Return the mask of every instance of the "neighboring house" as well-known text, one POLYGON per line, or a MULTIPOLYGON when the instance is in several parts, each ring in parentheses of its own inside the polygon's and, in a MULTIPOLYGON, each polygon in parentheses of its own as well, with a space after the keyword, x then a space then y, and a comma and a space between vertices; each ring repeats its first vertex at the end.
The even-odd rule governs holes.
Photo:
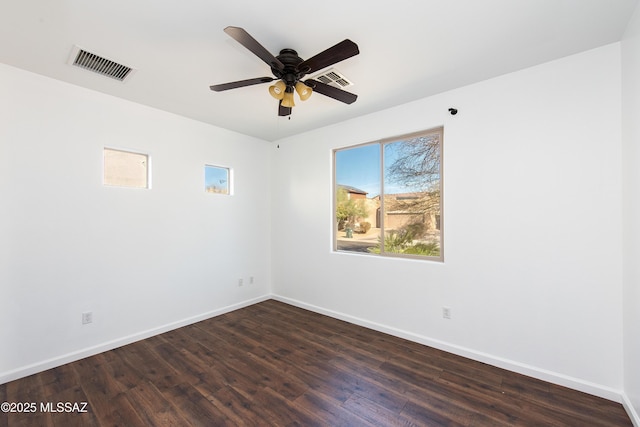
POLYGON ((346 185, 338 184, 337 188, 341 188, 346 190, 347 194, 347 198, 350 200, 361 200, 366 199, 367 192, 363 190, 350 186, 346 185))
MULTIPOLYGON (((424 224, 427 231, 440 230, 439 200, 431 192, 415 192, 413 193, 408 193, 388 194, 384 195, 386 209, 384 213, 384 222, 386 230, 397 230, 405 227, 411 224, 420 223, 424 224)), ((375 227, 381 227, 380 208, 380 195, 372 199, 375 200, 377 205, 375 220, 375 227)))
MULTIPOLYGON (((347 199, 357 201, 361 200, 365 207, 368 214, 367 217, 363 218, 359 217, 355 219, 353 226, 356 231, 361 231, 360 223, 367 222, 372 226, 376 223, 376 217, 379 206, 379 201, 367 198, 368 192, 352 186, 347 185, 337 184, 338 189, 344 189, 347 195, 347 199)), ((343 226, 339 223, 339 230, 343 226)))
POLYGON ((411 193, 389 194, 385 195, 385 227, 389 229, 398 229, 414 223, 420 223, 424 224, 426 230, 440 230, 439 200, 431 192, 418 192, 416 193, 411 193))
MULTIPOLYGON (((415 192, 411 193, 385 194, 386 208, 384 222, 386 230, 397 230, 416 223, 424 224, 426 231, 440 230, 439 202, 432 192, 415 192)), ((374 227, 381 228, 380 195, 367 199, 367 192, 352 186, 338 184, 338 188, 345 189, 348 200, 363 200, 368 213, 367 218, 356 218, 355 229, 362 222, 368 222, 374 227)))

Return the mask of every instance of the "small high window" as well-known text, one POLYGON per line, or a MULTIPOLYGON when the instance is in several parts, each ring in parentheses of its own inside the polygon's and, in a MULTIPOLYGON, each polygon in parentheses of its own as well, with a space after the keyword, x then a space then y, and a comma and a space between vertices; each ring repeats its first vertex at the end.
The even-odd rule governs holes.
POLYGON ((145 154, 119 150, 108 148, 104 148, 104 177, 103 179, 104 185, 111 186, 129 187, 138 188, 149 188, 149 156, 145 154))
POLYGON ((231 172, 229 168, 217 166, 205 165, 205 190, 207 193, 211 193, 227 195, 231 195, 231 172))

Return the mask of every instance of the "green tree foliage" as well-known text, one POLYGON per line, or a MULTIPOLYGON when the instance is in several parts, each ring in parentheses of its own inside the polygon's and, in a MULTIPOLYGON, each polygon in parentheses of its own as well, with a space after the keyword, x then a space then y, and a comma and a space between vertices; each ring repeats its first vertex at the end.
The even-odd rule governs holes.
MULTIPOLYGON (((399 230, 392 230, 387 233, 384 240, 384 248, 385 252, 406 254, 428 256, 440 256, 440 248, 438 242, 424 242, 414 243, 414 232, 409 228, 404 228, 399 230)), ((380 242, 374 247, 368 248, 368 252, 380 254, 380 242)))
POLYGON ((439 246, 437 242, 428 242, 424 243, 418 243, 404 250, 404 253, 407 254, 427 256, 440 256, 440 250, 439 246))
POLYGON ((337 190, 336 211, 336 218, 338 222, 338 228, 342 229, 347 226, 353 227, 358 217, 359 218, 364 218, 368 215, 364 200, 354 200, 350 199, 347 190, 339 186, 337 190))

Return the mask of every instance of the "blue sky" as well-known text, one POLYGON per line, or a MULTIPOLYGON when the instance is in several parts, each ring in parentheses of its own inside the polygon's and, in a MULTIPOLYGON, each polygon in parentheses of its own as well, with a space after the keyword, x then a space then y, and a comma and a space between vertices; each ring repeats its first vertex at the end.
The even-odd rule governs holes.
POLYGON ((224 188, 228 190, 229 182, 229 172, 227 168, 205 165, 205 188, 209 187, 214 186, 218 188, 224 188))
POLYGON ((376 195, 380 194, 380 146, 377 144, 371 144, 344 150, 337 151, 335 154, 336 180, 337 184, 348 185, 368 192, 368 197, 372 197, 376 195))
MULTIPOLYGON (((381 159, 380 144, 372 144, 341 150, 335 152, 335 167, 336 183, 338 184, 351 186, 366 191, 369 198, 379 195, 381 191, 380 177, 380 163, 381 159)), ((397 155, 397 143, 389 143, 384 145, 385 149, 385 161, 386 165, 392 164, 397 155)), ((410 189, 387 182, 385 185, 385 193, 390 194, 407 192, 411 191, 410 189)))

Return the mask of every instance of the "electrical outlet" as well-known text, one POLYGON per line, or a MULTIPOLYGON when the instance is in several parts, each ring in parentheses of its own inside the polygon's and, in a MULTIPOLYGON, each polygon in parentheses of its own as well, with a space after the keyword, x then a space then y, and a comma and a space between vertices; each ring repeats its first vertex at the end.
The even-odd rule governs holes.
POLYGON ((443 307, 442 310, 442 317, 445 319, 451 319, 451 309, 448 307, 443 307))
POLYGON ((83 312, 82 315, 82 325, 92 323, 92 312, 83 312))
POLYGON ((254 277, 252 276, 250 276, 249 280, 249 284, 253 284, 254 282, 254 277))
POLYGON ((238 280, 238 286, 241 287, 243 286, 243 279, 241 278, 239 279, 238 280))

